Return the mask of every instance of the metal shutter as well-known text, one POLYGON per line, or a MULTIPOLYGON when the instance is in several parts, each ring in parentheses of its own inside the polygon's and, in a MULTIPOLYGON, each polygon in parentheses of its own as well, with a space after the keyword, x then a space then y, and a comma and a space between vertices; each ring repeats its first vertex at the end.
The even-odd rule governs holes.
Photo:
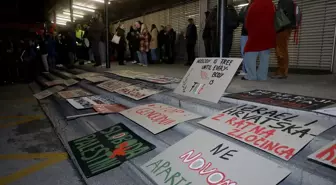
POLYGON ((208 10, 210 10, 214 8, 214 6, 218 5, 217 4, 217 1, 219 0, 208 0, 208 10))

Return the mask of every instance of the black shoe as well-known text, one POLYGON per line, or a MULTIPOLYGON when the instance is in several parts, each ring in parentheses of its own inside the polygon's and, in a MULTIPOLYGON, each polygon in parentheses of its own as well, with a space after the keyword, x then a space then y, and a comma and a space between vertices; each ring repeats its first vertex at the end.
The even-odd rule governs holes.
POLYGON ((244 77, 242 77, 241 80, 245 80, 243 81, 247 80, 249 80, 244 77))

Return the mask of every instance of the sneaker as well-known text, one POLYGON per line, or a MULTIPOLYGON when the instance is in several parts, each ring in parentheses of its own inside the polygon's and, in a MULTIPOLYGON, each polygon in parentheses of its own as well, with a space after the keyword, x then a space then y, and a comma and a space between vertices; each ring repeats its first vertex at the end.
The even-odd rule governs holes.
POLYGON ((138 65, 143 66, 143 64, 141 63, 137 63, 138 65))
POLYGON ((248 74, 246 73, 245 72, 241 70, 238 75, 241 76, 246 76, 248 74))
POLYGON ((144 67, 148 67, 149 66, 145 64, 141 65, 144 67))
POLYGON ((130 63, 135 64, 138 63, 136 62, 138 61, 134 61, 130 63))

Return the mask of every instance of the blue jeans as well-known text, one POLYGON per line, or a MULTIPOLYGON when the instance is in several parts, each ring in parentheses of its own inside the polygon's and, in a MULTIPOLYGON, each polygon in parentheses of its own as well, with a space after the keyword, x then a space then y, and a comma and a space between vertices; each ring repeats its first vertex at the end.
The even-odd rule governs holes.
POLYGON ((152 61, 158 61, 158 59, 159 59, 157 50, 158 50, 156 47, 155 49, 151 49, 151 57, 152 61))
MULTIPOLYGON (((241 36, 240 43, 241 51, 241 55, 243 59, 244 57, 244 49, 246 45, 248 38, 248 36, 241 36)), ((242 63, 242 69, 246 74, 246 71, 244 61, 242 63)))
POLYGON ((139 62, 145 65, 148 65, 147 53, 145 52, 143 52, 137 51, 138 59, 139 57, 139 62))
POLYGON ((247 76, 245 76, 246 79, 251 80, 267 80, 268 71, 270 54, 270 50, 263 50, 265 51, 255 52, 246 52, 244 56, 244 62, 247 73, 247 76), (256 63, 258 55, 259 55, 260 61, 260 63, 258 67, 258 70, 256 70, 256 63))

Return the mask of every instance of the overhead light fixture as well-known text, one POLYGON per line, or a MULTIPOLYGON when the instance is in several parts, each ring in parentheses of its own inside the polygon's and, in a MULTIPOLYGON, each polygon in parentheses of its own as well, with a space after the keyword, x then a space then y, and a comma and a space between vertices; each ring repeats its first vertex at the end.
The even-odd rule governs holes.
POLYGON ((72 5, 73 7, 74 8, 87 11, 94 12, 95 12, 95 9, 87 7, 80 6, 76 5, 72 5))
POLYGON ((248 5, 250 3, 244 3, 246 4, 241 4, 237 6, 239 7, 243 7, 248 5))
POLYGON ((56 20, 66 21, 70 21, 68 22, 72 21, 68 18, 56 17, 56 20))
POLYGON ((66 23, 64 22, 58 22, 55 24, 62 25, 66 25, 66 23))
MULTIPOLYGON (((75 17, 82 18, 85 16, 73 13, 74 18, 75 17)), ((63 12, 64 15, 69 15, 70 16, 71 15, 70 12, 63 12)))
MULTIPOLYGON (((105 2, 104 0, 92 0, 94 1, 102 3, 106 3, 105 2)), ((107 3, 110 4, 110 1, 107 3)))

